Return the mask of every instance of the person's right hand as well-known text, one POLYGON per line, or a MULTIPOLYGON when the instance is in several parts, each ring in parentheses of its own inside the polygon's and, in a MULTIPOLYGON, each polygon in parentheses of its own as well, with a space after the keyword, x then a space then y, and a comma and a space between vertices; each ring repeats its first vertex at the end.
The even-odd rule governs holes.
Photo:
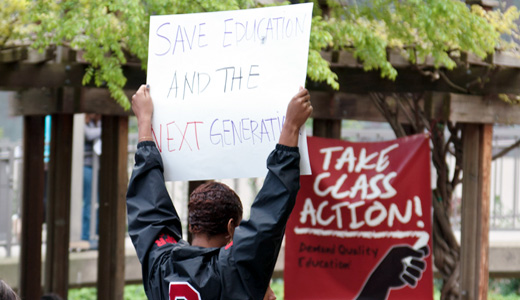
POLYGON ((298 141, 299 131, 302 126, 310 116, 313 110, 312 106, 310 102, 310 95, 307 89, 300 87, 299 91, 291 100, 288 105, 287 109, 285 122, 283 126, 282 132, 280 138, 279 143, 283 145, 294 147, 298 145, 298 141))
POLYGON ((269 286, 267 290, 263 300, 275 300, 277 299, 275 294, 273 290, 272 290, 270 286, 269 286))

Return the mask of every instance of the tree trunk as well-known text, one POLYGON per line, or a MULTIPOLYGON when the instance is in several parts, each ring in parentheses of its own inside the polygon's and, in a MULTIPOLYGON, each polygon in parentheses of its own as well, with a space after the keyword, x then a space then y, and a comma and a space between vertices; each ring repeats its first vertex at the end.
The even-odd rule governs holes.
POLYGON ((437 183, 432 195, 434 212, 433 225, 433 249, 434 263, 442 278, 443 282, 441 293, 441 300, 452 300, 459 299, 460 291, 459 285, 460 267, 460 246, 453 232, 450 220, 452 213, 452 194, 456 186, 461 182, 462 170, 462 153, 461 130, 460 126, 444 122, 437 122, 433 120, 428 120, 421 105, 422 94, 395 94, 389 95, 377 93, 372 93, 371 98, 374 104, 389 123, 397 137, 428 131, 432 141, 431 145, 432 161, 437 172, 437 183), (449 154, 453 155, 456 161, 454 171, 451 176, 447 159, 449 154), (400 114, 407 120, 406 124, 400 123, 400 114), (447 129, 451 134, 446 141, 445 133, 447 129))

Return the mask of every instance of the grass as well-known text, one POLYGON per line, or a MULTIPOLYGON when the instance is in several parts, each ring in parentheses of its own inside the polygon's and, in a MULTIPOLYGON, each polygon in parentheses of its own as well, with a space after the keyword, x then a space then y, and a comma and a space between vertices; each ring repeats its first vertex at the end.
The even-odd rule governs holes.
MULTIPOLYGON (((70 289, 68 295, 69 300, 97 300, 97 292, 96 288, 81 288, 79 289, 70 289)), ((126 285, 124 293, 124 300, 148 300, 145 293, 142 285, 126 285)))
MULTIPOLYGON (((488 300, 520 300, 520 295, 518 290, 507 289, 509 286, 507 282, 499 282, 492 280, 490 283, 490 291, 488 295, 488 300)), ((71 300, 96 300, 96 288, 81 288, 79 289, 73 289, 69 290, 68 299, 71 300)), ((125 285, 124 300, 147 300, 144 290, 143 285, 125 285)), ((284 288, 284 283, 282 279, 276 279, 272 281, 271 287, 277 296, 277 300, 283 300, 284 288)), ((436 283, 434 291, 434 300, 440 300, 440 292, 436 283)))
MULTIPOLYGON (((492 280, 490 283, 490 291, 488 294, 488 300, 520 300, 520 293, 516 290, 507 289, 507 285, 511 285, 507 282, 497 283, 492 280), (503 295, 499 292, 505 292, 509 294, 503 295), (506 288, 503 287, 506 286, 506 288)), ((281 279, 276 279, 272 281, 271 287, 275 293, 277 300, 283 300, 284 289, 283 280, 281 279)), ((434 290, 434 300, 440 300, 440 291, 436 283, 434 290)))

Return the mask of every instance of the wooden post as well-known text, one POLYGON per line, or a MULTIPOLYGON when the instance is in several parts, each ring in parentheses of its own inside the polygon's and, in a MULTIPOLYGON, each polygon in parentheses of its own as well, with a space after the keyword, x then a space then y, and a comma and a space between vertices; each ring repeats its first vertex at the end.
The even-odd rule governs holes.
POLYGON ((41 286, 41 260, 42 229, 44 206, 43 202, 44 190, 44 116, 25 116, 24 121, 23 188, 22 197, 21 220, 22 224, 20 266, 20 275, 19 294, 22 299, 40 299, 42 293, 41 286))
POLYGON ((50 161, 49 161, 47 209, 47 242, 45 268, 45 285, 44 289, 45 293, 54 293, 67 300, 68 289, 69 249, 70 217, 70 203, 72 154, 73 122, 73 116, 69 114, 52 115, 50 161))
POLYGON ((341 137, 341 120, 327 119, 318 119, 314 118, 313 121, 313 136, 340 139, 341 137))
POLYGON ((463 300, 486 300, 488 289, 488 271, 489 235, 490 181, 492 150, 492 124, 465 124, 463 130, 463 167, 464 173, 463 180, 461 250, 461 295, 463 300))
POLYGON ((97 299, 104 299, 123 300, 124 286, 125 233, 126 229, 126 193, 128 181, 127 169, 128 125, 128 116, 102 116, 102 153, 100 159, 100 170, 99 193, 100 197, 99 218, 99 245, 97 299))

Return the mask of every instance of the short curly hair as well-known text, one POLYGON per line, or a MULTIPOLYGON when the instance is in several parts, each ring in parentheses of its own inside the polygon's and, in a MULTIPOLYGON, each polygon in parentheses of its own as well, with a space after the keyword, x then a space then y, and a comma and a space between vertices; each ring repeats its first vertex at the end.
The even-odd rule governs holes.
POLYGON ((240 198, 233 190, 223 183, 211 181, 199 186, 191 193, 188 206, 190 230, 194 233, 204 233, 209 236, 213 236, 227 233, 227 225, 230 218, 234 219, 236 223, 235 226, 238 226, 238 222, 242 219, 243 207, 240 198))

